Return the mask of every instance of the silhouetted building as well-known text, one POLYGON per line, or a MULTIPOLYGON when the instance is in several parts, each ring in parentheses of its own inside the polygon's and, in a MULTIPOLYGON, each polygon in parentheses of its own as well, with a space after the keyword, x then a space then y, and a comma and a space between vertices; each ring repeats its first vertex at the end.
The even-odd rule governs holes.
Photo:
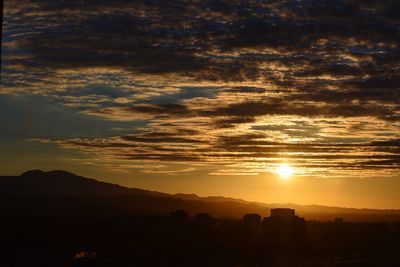
POLYGON ((276 245, 294 246, 295 247, 299 245, 305 241, 306 235, 306 226, 304 218, 301 218, 295 215, 295 210, 291 209, 281 208, 271 209, 271 216, 263 219, 263 229, 266 240, 276 245))
POLYGON ((241 236, 241 242, 244 247, 244 251, 249 259, 254 259, 256 252, 255 248, 259 243, 262 239, 261 240, 262 228, 261 219, 262 217, 258 214, 247 214, 243 216, 243 226, 238 234, 241 236))
POLYGON ((197 213, 193 218, 193 222, 197 225, 208 226, 212 225, 213 221, 213 219, 209 214, 205 213, 197 213))
POLYGON ((172 223, 185 223, 187 222, 189 217, 188 213, 183 210, 177 210, 175 211, 170 213, 172 223))
POLYGON ((342 224, 344 222, 343 219, 344 218, 335 218, 334 222, 337 224, 342 224))
POLYGON ((291 218, 295 217, 295 211, 294 209, 284 208, 274 208, 276 209, 271 209, 271 217, 276 218, 291 218))
POLYGON ((243 222, 245 226, 251 226, 249 227, 258 226, 261 224, 261 216, 258 214, 247 214, 243 216, 243 222))

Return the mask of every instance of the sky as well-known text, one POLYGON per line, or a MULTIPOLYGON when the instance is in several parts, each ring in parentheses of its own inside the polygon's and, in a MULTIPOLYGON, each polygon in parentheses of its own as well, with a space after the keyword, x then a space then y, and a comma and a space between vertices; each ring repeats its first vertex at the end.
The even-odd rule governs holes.
POLYGON ((195 193, 202 196, 220 195, 270 203, 318 204, 349 207, 400 208, 400 5, 399 1, 311 0, 284 1, 240 0, 173 0, 112 0, 5 0, 2 27, 0 109, 0 174, 15 175, 30 169, 61 169, 121 185, 173 193, 195 193), (293 169, 290 179, 281 179, 277 171, 283 163, 293 169))

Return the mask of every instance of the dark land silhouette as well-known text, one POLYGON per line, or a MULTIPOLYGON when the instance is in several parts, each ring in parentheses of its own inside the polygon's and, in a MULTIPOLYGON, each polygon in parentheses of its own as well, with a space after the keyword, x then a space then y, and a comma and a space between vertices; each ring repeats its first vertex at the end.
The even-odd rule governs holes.
POLYGON ((0 176, 0 230, 1 250, 0 266, 400 266, 398 250, 400 246, 400 223, 399 210, 363 210, 316 206, 253 203, 230 198, 216 197, 203 198, 195 195, 178 194, 174 195, 124 187, 78 176, 64 171, 41 172, 37 170, 27 172, 19 176, 0 176), (298 212, 315 207, 314 213, 298 212), (318 212, 322 212, 320 221, 313 219, 318 212))
POLYGON ((76 175, 70 172, 58 170, 46 172, 38 170, 32 170, 24 173, 19 176, 0 176, 0 210, 3 215, 24 215, 28 214, 41 215, 107 215, 122 214, 151 215, 168 214, 173 210, 185 210, 191 214, 206 212, 215 217, 232 218, 240 219, 244 214, 257 213, 267 217, 271 208, 285 207, 295 209, 296 213, 308 220, 330 221, 341 217, 347 221, 361 222, 359 221, 392 222, 400 221, 400 210, 357 209, 349 208, 330 207, 317 205, 299 205, 288 203, 269 204, 256 202, 251 202, 239 199, 218 196, 200 197, 194 194, 170 194, 134 188, 129 188, 76 175))

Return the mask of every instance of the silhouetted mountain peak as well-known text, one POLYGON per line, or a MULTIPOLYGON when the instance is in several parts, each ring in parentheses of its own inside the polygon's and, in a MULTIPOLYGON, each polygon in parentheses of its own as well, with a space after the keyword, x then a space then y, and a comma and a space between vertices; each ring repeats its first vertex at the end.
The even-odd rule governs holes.
POLYGON ((41 170, 37 169, 33 170, 30 170, 25 172, 19 175, 23 177, 30 176, 34 176, 43 175, 45 172, 41 170))
POLYGON ((18 176, 0 176, 0 194, 33 195, 48 195, 91 196, 116 196, 136 194, 143 195, 147 195, 168 196, 168 194, 133 188, 128 188, 115 184, 104 182, 89 178, 83 177, 67 171, 61 170, 44 171, 37 169, 28 171, 27 171, 18 176))
POLYGON ((33 177, 51 176, 55 176, 60 177, 60 176, 65 177, 80 177, 70 172, 61 170, 57 170, 47 171, 47 172, 37 169, 36 170, 32 170, 24 172, 20 176, 28 177, 26 176, 33 177))
POLYGON ((59 170, 51 170, 53 171, 45 172, 50 175, 55 175, 70 176, 78 176, 73 173, 67 171, 59 170))

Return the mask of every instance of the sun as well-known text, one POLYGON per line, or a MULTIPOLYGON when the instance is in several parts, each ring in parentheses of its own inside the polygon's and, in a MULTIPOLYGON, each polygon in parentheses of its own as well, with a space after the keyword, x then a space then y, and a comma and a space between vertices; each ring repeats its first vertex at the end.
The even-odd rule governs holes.
POLYGON ((277 172, 281 177, 283 179, 289 179, 292 174, 293 174, 293 170, 291 166, 287 164, 282 164, 278 167, 277 172))

